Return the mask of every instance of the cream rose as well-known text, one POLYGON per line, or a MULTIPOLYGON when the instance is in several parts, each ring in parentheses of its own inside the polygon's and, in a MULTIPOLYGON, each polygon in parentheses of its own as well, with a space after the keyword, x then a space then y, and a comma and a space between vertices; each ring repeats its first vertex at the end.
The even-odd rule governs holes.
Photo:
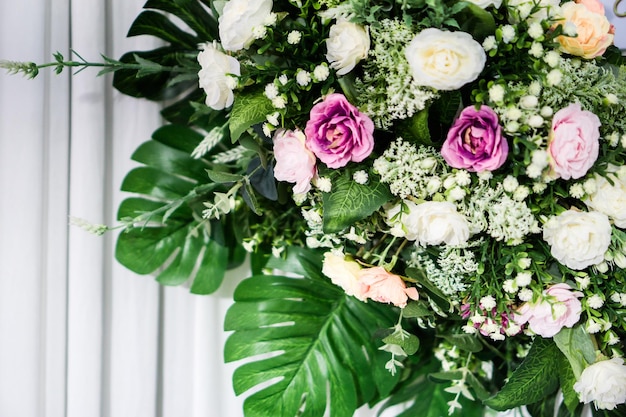
POLYGON ((413 77, 417 84, 434 88, 438 90, 455 90, 476 79, 483 69, 486 61, 486 55, 481 45, 477 42, 467 32, 451 32, 433 28, 429 28, 418 33, 408 45, 405 52, 413 77))
POLYGON ((451 202, 426 202, 416 205, 415 209, 411 211, 409 215, 411 227, 413 228, 417 238, 416 240, 423 246, 444 244, 456 246, 465 243, 469 238, 469 225, 466 219, 461 214, 457 212, 456 207, 451 202))
POLYGON ((237 59, 225 54, 217 48, 216 44, 205 44, 202 51, 198 54, 197 59, 202 69, 198 72, 199 82, 199 86, 206 92, 206 105, 216 110, 220 110, 229 107, 233 104, 234 98, 233 89, 237 86, 237 81, 235 77, 240 75, 240 65, 237 59))
POLYGON ((348 73, 363 59, 367 56, 370 46, 370 39, 367 29, 360 25, 345 21, 340 21, 330 27, 329 37, 326 41, 327 51, 326 57, 332 68, 335 69, 338 75, 344 75, 348 73))
POLYGON ((272 0, 230 0, 225 5, 221 14, 218 19, 218 27, 221 44, 226 51, 237 51, 249 47, 255 39, 254 34, 254 29, 264 25, 270 16, 272 10, 273 4, 272 0))
POLYGON ((578 4, 573 2, 569 2, 562 5, 562 13, 564 20, 560 23, 574 25, 576 28, 577 37, 572 37, 561 35, 557 39, 560 45, 561 50, 569 54, 589 59, 602 55, 613 42, 614 36, 611 32, 611 25, 605 15, 593 11, 583 4, 578 4))
POLYGON ((362 287, 359 281, 359 274, 361 267, 357 262, 347 259, 342 255, 335 254, 331 252, 325 252, 322 271, 334 284, 342 288, 348 295, 353 296, 362 301, 367 300, 363 294, 362 287))
MULTIPOLYGON (((584 202, 591 209, 606 214, 618 228, 626 228, 626 175, 613 175, 609 174, 609 177, 613 183, 612 185, 605 177, 595 174, 596 191, 589 195, 584 202)), ((617 168, 612 166, 607 170, 610 172, 615 172, 617 168)))
POLYGON ((608 218, 605 214, 597 212, 581 212, 573 210, 568 210, 556 216, 551 217, 544 226, 543 238, 551 247, 551 253, 554 258, 564 265, 575 270, 581 270, 589 266, 597 264, 602 261, 611 241, 611 226, 608 218))
POLYGON ((613 410, 618 405, 626 402, 626 367, 622 358, 615 358, 608 360, 603 360, 596 362, 584 369, 578 381, 573 385, 573 389, 577 392, 581 401, 587 404, 593 401, 598 409, 602 409, 613 410))

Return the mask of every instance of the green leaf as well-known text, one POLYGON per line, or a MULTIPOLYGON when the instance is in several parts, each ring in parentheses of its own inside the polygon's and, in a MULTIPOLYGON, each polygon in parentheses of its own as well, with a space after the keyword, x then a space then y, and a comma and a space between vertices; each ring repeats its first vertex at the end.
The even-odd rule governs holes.
POLYGON ((423 270, 416 268, 407 268, 404 273, 410 278, 414 280, 421 285, 430 298, 444 311, 449 311, 451 306, 450 302, 445 294, 429 280, 423 270))
POLYGON ((178 45, 188 49, 195 49, 200 40, 196 37, 182 30, 165 16, 163 14, 149 10, 141 12, 133 23, 127 35, 129 37, 141 35, 147 35, 154 36, 167 42, 178 45))
POLYGON ((479 340, 475 335, 465 334, 446 334, 441 336, 447 341, 458 347, 462 350, 475 353, 480 352, 483 348, 483 346, 479 340))
MULTIPOLYGON (((172 86, 168 86, 169 80, 176 75, 166 71, 147 75, 139 76, 140 70, 136 69, 121 69, 115 71, 113 79, 113 86, 121 92, 132 97, 141 98, 157 101, 171 99, 175 98, 187 91, 193 89, 197 89, 197 82, 191 81, 176 84, 172 86)), ((136 52, 128 52, 121 57, 120 61, 124 63, 136 63, 135 57, 137 56, 143 59, 154 62, 165 67, 178 65, 179 51, 171 47, 162 47, 150 51, 136 52)))
POLYGON ((486 37, 495 33, 496 23, 493 14, 476 5, 466 1, 466 6, 460 14, 459 22, 462 22, 461 29, 466 32, 470 33, 478 42, 482 42, 486 37))
POLYGON ((115 256, 122 265, 139 274, 154 274, 157 281, 164 285, 177 285, 191 281, 191 292, 205 294, 215 291, 222 282, 226 269, 241 262, 241 247, 234 237, 234 223, 225 218, 208 223, 201 219, 200 212, 204 207, 202 202, 210 199, 209 193, 219 186, 209 182, 205 172, 205 163, 201 160, 193 159, 187 151, 196 147, 203 137, 182 126, 166 126, 156 131, 153 136, 154 140, 142 144, 133 155, 134 160, 147 165, 135 168, 128 173, 122 184, 122 190, 138 194, 123 201, 118 211, 118 219, 133 223, 133 227, 120 234, 117 241, 115 256))
POLYGON ((408 355, 414 355, 418 350, 420 345, 420 341, 415 335, 411 334, 407 336, 403 336, 399 334, 394 333, 384 338, 383 342, 387 344, 392 344, 400 346, 408 355))
POLYGON ((382 396, 377 390, 378 386, 394 387, 400 375, 384 374, 384 381, 377 381, 381 374, 369 371, 375 368, 384 369, 384 358, 371 336, 376 329, 389 327, 394 321, 393 310, 376 303, 363 303, 347 295, 320 274, 320 263, 301 258, 303 264, 298 268, 305 272, 305 278, 278 276, 255 276, 240 283, 235 292, 235 304, 228 310, 225 321, 225 330, 234 332, 227 340, 224 359, 228 362, 248 360, 234 372, 233 383, 237 395, 255 388, 255 393, 246 398, 243 411, 247 417, 287 416, 323 416, 327 406, 332 417, 351 417, 356 408, 367 402, 379 400, 382 396))
POLYGON ((571 328, 562 328, 553 338, 555 343, 568 360, 575 377, 579 378, 585 368, 589 365, 595 362, 596 358, 595 347, 592 340, 592 336, 586 333, 582 326, 578 325, 571 328))
POLYGON ((339 178, 333 183, 333 193, 324 193, 323 198, 324 213, 323 214, 323 229, 325 233, 331 233, 338 232, 348 227, 357 221, 362 220, 369 216, 375 211, 392 198, 392 196, 387 186, 380 183, 374 183, 367 185, 362 185, 357 183, 350 178, 344 176, 339 178))
POLYGON ((432 145, 432 140, 428 122, 429 120, 429 109, 425 108, 406 120, 399 123, 398 128, 399 134, 412 142, 427 145, 432 145))
POLYGON ((559 355, 559 364, 558 366, 560 387, 563 394, 563 401, 569 411, 573 414, 580 403, 577 393, 574 391, 573 386, 577 380, 572 368, 568 362, 568 358, 564 355, 559 355))
POLYGON ((404 318, 416 318, 420 317, 429 316, 433 314, 433 312, 424 301, 410 301, 402 310, 404 318))
POLYGON ((206 171, 208 175, 211 180, 217 183, 232 183, 237 182, 243 180, 243 175, 237 174, 227 173, 229 172, 216 171, 207 169, 206 171))
POLYGON ((502 411, 537 402, 555 391, 558 387, 558 358, 561 353, 553 340, 536 337, 526 358, 514 372, 501 390, 494 396, 485 401, 486 405, 498 411, 502 411))
POLYGON ((178 0, 174 1, 168 0, 148 0, 144 6, 145 9, 155 9, 170 13, 177 16, 190 28, 196 32, 198 36, 208 42, 214 40, 218 39, 218 29, 217 19, 209 14, 203 6, 196 0, 178 0))
POLYGON ((264 94, 263 90, 258 89, 246 94, 241 94, 237 96, 233 104, 229 124, 232 142, 235 143, 244 132, 255 124, 260 123, 266 120, 266 115, 274 112, 275 110, 271 103, 264 94))

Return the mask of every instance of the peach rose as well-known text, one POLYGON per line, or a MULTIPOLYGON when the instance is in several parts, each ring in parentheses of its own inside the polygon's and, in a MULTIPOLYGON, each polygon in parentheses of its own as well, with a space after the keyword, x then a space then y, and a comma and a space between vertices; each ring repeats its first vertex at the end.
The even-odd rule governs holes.
POLYGON ((413 287, 407 288, 403 280, 397 275, 391 273, 380 267, 373 267, 359 270, 359 280, 363 296, 382 303, 390 303, 401 308, 405 307, 409 299, 417 300, 419 297, 417 290, 413 287))
POLYGON ((565 25, 571 25, 575 26, 577 36, 573 37, 562 35, 557 38, 560 44, 561 50, 569 54, 589 59, 602 55, 613 42, 614 36, 611 32, 611 25, 605 15, 593 11, 584 4, 580 3, 569 2, 562 5, 562 15, 565 19, 560 22, 565 25))
POLYGON ((331 279, 332 283, 340 287, 349 295, 353 296, 362 301, 365 301, 366 297, 362 294, 362 288, 359 282, 359 274, 361 267, 356 261, 348 260, 342 255, 338 255, 331 252, 326 252, 324 255, 322 273, 331 279))

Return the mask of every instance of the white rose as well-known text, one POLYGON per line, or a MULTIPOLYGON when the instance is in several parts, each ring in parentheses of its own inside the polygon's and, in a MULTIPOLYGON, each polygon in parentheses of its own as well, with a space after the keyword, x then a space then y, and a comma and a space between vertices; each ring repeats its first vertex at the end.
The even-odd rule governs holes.
POLYGON ((255 39, 254 32, 255 28, 263 27, 271 14, 273 4, 272 0, 230 0, 225 5, 221 14, 218 19, 219 33, 221 43, 224 49, 228 51, 237 51, 249 47, 255 39))
POLYGON ((236 59, 218 50, 215 44, 206 44, 198 55, 197 59, 202 69, 198 72, 199 82, 199 86, 206 92, 206 105, 216 110, 220 110, 229 107, 233 104, 234 98, 233 90, 236 86, 237 82, 235 78, 229 74, 240 76, 240 64, 236 59))
POLYGON ((367 30, 362 26, 346 21, 341 21, 330 27, 329 37, 326 41, 327 51, 326 57, 332 68, 335 69, 338 75, 344 75, 348 73, 363 59, 367 56, 370 46, 370 39, 367 30))
POLYGON ((410 213, 417 237, 417 241, 422 245, 439 245, 443 243, 456 246, 465 243, 469 237, 469 225, 466 219, 461 214, 457 212, 455 205, 449 202, 425 202, 416 206, 410 213))
POLYGON ((626 402, 626 367, 622 358, 612 358, 614 359, 598 361, 584 369, 579 379, 573 386, 574 390, 578 393, 580 400, 586 404, 593 401, 598 409, 603 409, 612 410, 618 405, 626 402))
POLYGON ((360 300, 364 301, 366 299, 362 294, 361 286, 358 280, 358 275, 361 267, 356 261, 346 260, 343 254, 338 255, 331 252, 326 252, 324 255, 322 273, 328 277, 335 285, 339 286, 349 295, 354 296, 360 300))
POLYGON ((608 218, 605 214, 597 212, 580 212, 573 210, 568 210, 557 216, 552 216, 544 226, 543 238, 551 247, 551 255, 565 266, 575 270, 581 270, 589 266, 597 264, 602 261, 611 241, 611 226, 608 218))
MULTIPOLYGON (((596 174, 595 179, 596 190, 584 201, 589 208, 605 214, 610 217, 618 228, 626 228, 626 176, 611 175, 610 177, 612 184, 604 177, 596 174)), ((614 172, 616 167, 609 167, 609 171, 614 172)))
POLYGON ((417 34, 406 48, 405 54, 412 72, 413 77, 418 85, 428 86, 440 90, 454 90, 476 79, 483 69, 486 61, 486 55, 481 45, 477 42, 467 32, 454 32, 444 31, 434 28, 428 28, 417 34))

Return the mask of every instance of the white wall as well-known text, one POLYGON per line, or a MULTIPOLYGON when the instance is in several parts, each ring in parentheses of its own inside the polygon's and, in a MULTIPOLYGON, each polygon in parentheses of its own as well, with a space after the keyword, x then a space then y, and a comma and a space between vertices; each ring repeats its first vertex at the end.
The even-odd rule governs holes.
MULTIPOLYGON (((132 165, 130 155, 137 146, 147 139, 160 122, 157 105, 128 98, 111 89, 109 77, 95 78, 96 71, 89 70, 71 78, 66 71, 58 77, 46 70, 34 80, 0 74, 0 417, 186 417, 241 416, 241 400, 233 396, 230 381, 232 366, 222 365, 222 347, 226 336, 220 328, 235 284, 246 270, 234 271, 216 297, 191 296, 185 288, 161 288, 149 277, 134 275, 113 261, 114 236, 96 237, 67 226, 69 214, 98 223, 114 224, 115 209, 124 197, 118 190, 123 177, 132 165)), ((0 59, 42 62, 52 60, 52 52, 59 51, 69 58, 70 45, 88 60, 99 60, 99 51, 115 58, 132 48, 145 49, 151 46, 149 39, 126 39, 124 35, 145 0, 1 0, 0 5, 0 59)))

